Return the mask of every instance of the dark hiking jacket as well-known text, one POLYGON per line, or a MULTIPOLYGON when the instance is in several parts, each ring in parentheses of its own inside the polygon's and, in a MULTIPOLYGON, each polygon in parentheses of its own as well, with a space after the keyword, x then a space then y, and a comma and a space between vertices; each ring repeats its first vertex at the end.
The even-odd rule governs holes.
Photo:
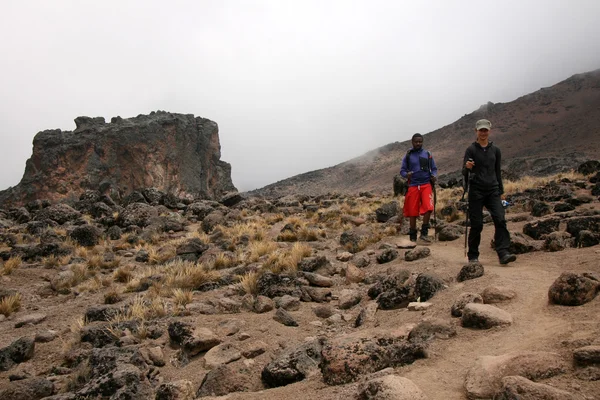
POLYGON ((493 142, 489 142, 487 146, 483 148, 478 142, 473 142, 467 149, 464 156, 462 173, 466 177, 469 170, 464 166, 469 158, 473 159, 475 164, 470 173, 470 188, 487 192, 495 189, 499 189, 499 194, 503 194, 504 190, 501 173, 501 152, 499 148, 494 146, 493 142))

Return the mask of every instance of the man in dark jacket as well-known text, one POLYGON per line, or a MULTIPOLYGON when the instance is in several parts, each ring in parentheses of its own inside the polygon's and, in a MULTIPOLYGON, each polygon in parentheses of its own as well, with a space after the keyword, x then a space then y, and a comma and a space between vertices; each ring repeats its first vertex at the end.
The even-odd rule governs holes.
POLYGON ((412 136, 412 149, 408 151, 402 162, 400 175, 408 180, 408 190, 405 196, 404 207, 403 212, 404 216, 409 218, 410 224, 409 237, 411 241, 417 242, 417 233, 416 222, 419 215, 423 216, 420 239, 427 243, 432 241, 428 236, 429 222, 431 213, 434 209, 434 200, 432 188, 432 184, 435 184, 437 173, 437 167, 430 153, 422 148, 423 144, 423 136, 418 133, 412 136))
POLYGON ((469 191, 468 195, 469 209, 469 216, 471 227, 468 238, 468 256, 469 262, 478 262, 479 248, 483 226, 483 207, 485 206, 492 216, 495 228, 494 241, 500 264, 507 264, 516 260, 516 255, 509 253, 510 235, 507 228, 504 209, 502 205, 501 196, 504 192, 501 171, 501 150, 488 140, 491 129, 491 122, 485 119, 476 122, 477 140, 468 147, 465 153, 463 163, 463 174, 469 181, 469 191))

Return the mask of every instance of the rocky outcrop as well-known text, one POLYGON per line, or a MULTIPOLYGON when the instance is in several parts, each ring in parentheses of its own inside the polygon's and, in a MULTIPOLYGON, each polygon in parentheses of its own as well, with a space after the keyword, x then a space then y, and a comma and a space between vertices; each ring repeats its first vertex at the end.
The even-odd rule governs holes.
POLYGON ((114 116, 109 124, 102 118, 79 117, 75 119, 76 127, 75 131, 47 130, 38 133, 33 139, 33 154, 27 162, 23 178, 19 184, 0 193, 0 203, 19 205, 38 199, 48 199, 52 201, 76 200, 87 190, 98 190, 115 198, 122 198, 136 190, 151 187, 180 197, 218 199, 226 192, 236 190, 231 179, 231 165, 221 160, 218 125, 210 120, 188 114, 178 114, 158 111, 128 119, 114 116))

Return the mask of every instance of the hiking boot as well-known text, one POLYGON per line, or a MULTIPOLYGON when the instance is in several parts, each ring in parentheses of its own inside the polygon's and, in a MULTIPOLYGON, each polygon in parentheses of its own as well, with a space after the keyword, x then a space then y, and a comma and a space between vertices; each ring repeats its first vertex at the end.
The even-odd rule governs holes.
POLYGON ((419 242, 426 245, 432 243, 432 238, 429 236, 421 234, 419 237, 419 242))
POLYGON ((416 244, 417 240, 417 230, 415 229, 409 229, 409 237, 410 241, 415 242, 416 244))
POLYGON ((423 224, 421 228, 421 237, 428 237, 428 231, 430 227, 430 225, 428 224, 423 224))
POLYGON ((478 258, 474 257, 476 258, 469 258, 468 261, 470 263, 479 263, 479 262, 478 258))
POLYGON ((512 262, 516 261, 516 255, 510 253, 506 253, 508 254, 505 254, 499 258, 499 262, 504 265, 509 263, 512 262))

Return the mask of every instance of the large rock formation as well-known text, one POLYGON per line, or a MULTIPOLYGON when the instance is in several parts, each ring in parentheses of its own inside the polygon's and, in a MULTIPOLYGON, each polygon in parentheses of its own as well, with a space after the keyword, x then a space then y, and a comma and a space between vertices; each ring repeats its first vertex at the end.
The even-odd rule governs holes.
POLYGON ((231 179, 231 165, 221 160, 220 145, 217 124, 210 120, 188 114, 177 114, 158 111, 128 119, 114 116, 109 124, 102 118, 79 117, 75 119, 76 127, 75 131, 48 130, 40 132, 33 139, 33 154, 26 164, 24 176, 19 184, 0 193, 0 203, 20 204, 37 199, 48 199, 52 201, 78 199, 80 194, 88 189, 97 190, 115 197, 122 197, 135 190, 151 187, 182 197, 219 198, 224 192, 236 190, 231 179))

